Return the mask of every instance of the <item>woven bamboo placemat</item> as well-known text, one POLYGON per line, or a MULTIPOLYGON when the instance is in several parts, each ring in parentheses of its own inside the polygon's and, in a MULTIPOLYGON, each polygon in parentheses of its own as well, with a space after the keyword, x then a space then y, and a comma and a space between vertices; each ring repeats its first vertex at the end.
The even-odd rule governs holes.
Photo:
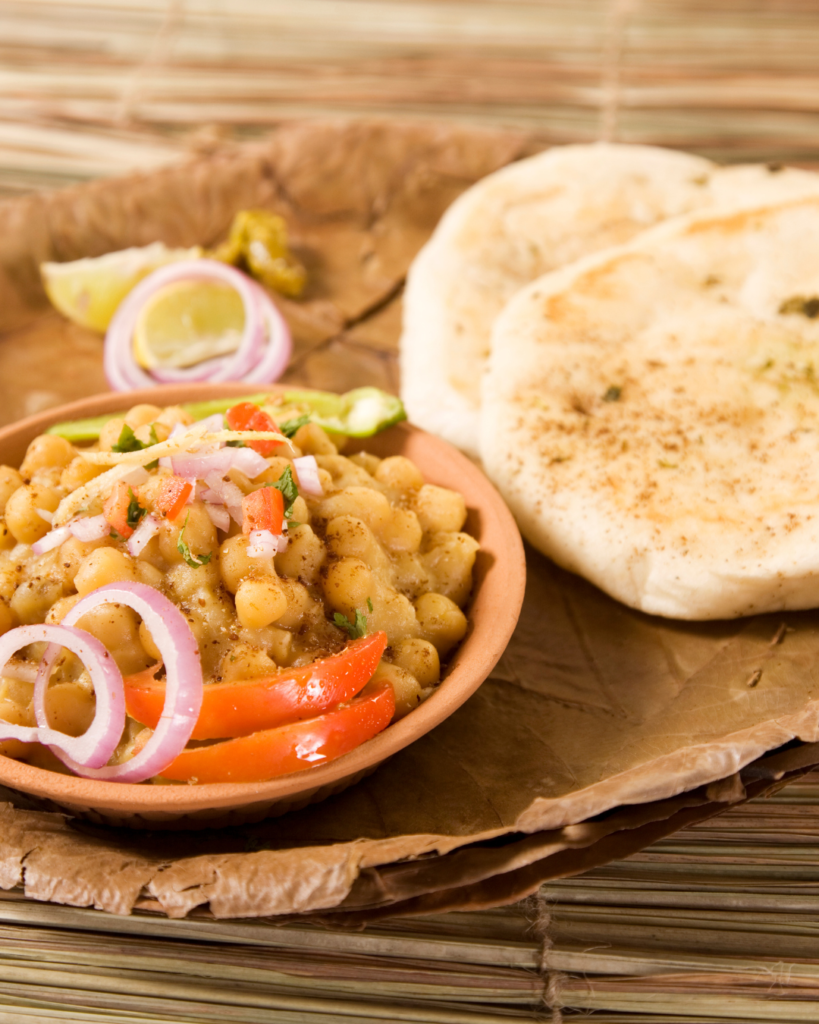
POLYGON ((186 153, 267 134, 286 119, 333 115, 425 118, 520 128, 539 134, 548 143, 620 140, 685 148, 725 161, 769 160, 805 163, 819 161, 819 17, 814 0, 381 0, 140 0, 6 0, 0 6, 0 196, 168 164, 186 153))

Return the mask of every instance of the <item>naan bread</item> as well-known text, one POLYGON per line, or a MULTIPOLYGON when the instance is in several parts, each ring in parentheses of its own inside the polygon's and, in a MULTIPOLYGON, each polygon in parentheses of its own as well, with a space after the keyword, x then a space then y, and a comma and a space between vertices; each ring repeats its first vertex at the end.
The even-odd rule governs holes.
POLYGON ((488 356, 492 323, 505 304, 520 288, 545 273, 613 245, 624 243, 667 218, 726 202, 764 202, 819 188, 819 176, 799 171, 749 167, 720 170, 703 158, 651 147, 599 144, 556 148, 493 173, 463 194, 446 213, 429 243, 416 258, 408 276, 401 350, 402 394, 411 420, 475 455, 479 425, 481 375, 488 356))
POLYGON ((541 278, 516 296, 496 321, 489 370, 484 380, 481 449, 485 467, 509 503, 527 539, 561 565, 584 576, 624 603, 654 614, 685 619, 731 618, 760 612, 819 607, 819 196, 769 207, 686 218, 664 224, 626 246, 613 249, 541 278))

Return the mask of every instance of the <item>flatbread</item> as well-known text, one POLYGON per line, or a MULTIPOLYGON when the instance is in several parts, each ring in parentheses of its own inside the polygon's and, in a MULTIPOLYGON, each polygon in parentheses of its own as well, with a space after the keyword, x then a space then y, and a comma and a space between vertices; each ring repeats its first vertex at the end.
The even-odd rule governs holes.
POLYGON ((819 176, 812 173, 759 166, 722 169, 699 157, 654 147, 599 144, 559 147, 494 172, 463 194, 449 209, 410 269, 406 288, 401 353, 402 393, 411 420, 476 456, 480 403, 480 378, 488 356, 492 323, 505 304, 520 288, 545 273, 610 246, 624 243, 665 219, 727 202, 764 202, 819 189, 819 176))
POLYGON ((489 370, 484 380, 481 449, 485 467, 504 495, 529 540, 559 564, 588 578, 615 598, 646 612, 684 619, 725 618, 819 605, 819 196, 763 208, 686 218, 664 224, 627 246, 608 251, 540 279, 517 295, 496 321, 489 370))

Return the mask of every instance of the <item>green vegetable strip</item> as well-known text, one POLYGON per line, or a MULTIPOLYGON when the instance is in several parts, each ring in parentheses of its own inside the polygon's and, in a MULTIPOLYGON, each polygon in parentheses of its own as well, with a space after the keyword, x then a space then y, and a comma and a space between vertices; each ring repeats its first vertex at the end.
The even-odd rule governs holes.
MULTIPOLYGON (((368 437, 405 419, 406 415, 401 400, 372 386, 352 390, 344 395, 311 390, 289 390, 282 393, 279 399, 284 403, 306 407, 312 421, 334 432, 354 437, 368 437)), ((121 414, 109 413, 102 416, 53 424, 46 432, 76 442, 97 440, 104 425, 121 414)), ((225 412, 234 405, 246 401, 257 405, 266 403, 270 396, 269 392, 240 396, 182 405, 195 420, 203 419, 216 413, 225 412)))

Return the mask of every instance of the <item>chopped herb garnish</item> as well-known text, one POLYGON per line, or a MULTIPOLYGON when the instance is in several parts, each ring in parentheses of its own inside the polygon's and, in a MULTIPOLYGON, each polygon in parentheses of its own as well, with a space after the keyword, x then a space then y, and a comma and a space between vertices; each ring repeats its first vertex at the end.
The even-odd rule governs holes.
POLYGON ((306 413, 280 424, 279 427, 280 432, 287 438, 292 438, 300 428, 310 422, 310 415, 306 413))
POLYGON ((132 528, 136 528, 142 518, 147 514, 147 510, 140 505, 130 486, 128 490, 129 498, 129 502, 126 519, 127 525, 132 528))
POLYGON ((116 444, 112 445, 111 450, 118 453, 134 452, 143 450, 148 445, 145 445, 137 439, 132 428, 126 424, 124 424, 116 444))
POLYGON ((610 385, 603 396, 603 401, 608 402, 614 402, 620 400, 622 393, 622 387, 615 385, 610 385))
POLYGON ((189 511, 182 528, 180 531, 177 543, 177 549, 182 556, 185 562, 191 567, 196 568, 210 562, 213 553, 204 554, 197 556, 192 554, 188 545, 184 539, 184 532, 188 524, 190 513, 189 511))
POLYGON ((226 447, 240 448, 248 447, 243 441, 239 440, 232 440, 226 442, 226 447))
POLYGON ((299 494, 297 486, 293 476, 291 467, 288 465, 277 481, 272 484, 266 484, 265 487, 273 487, 277 489, 282 493, 284 500, 284 517, 289 520, 292 516, 292 506, 299 494))
MULTIPOLYGON (((334 613, 334 621, 336 626, 346 631, 349 635, 351 639, 358 639, 368 634, 368 624, 366 618, 356 607, 354 621, 352 623, 348 617, 338 612, 334 613)), ((368 605, 370 605, 369 598, 368 605)))
POLYGON ((373 610, 373 605, 370 597, 368 597, 366 602, 367 604, 368 610, 372 613, 374 609, 373 610))
MULTIPOLYGON (((142 442, 136 436, 132 428, 126 424, 124 424, 117 443, 113 445, 111 450, 118 453, 141 451, 154 445, 159 443, 154 424, 151 424, 149 433, 150 439, 148 442, 142 442)), ((150 463, 145 468, 149 470, 155 468, 158 464, 158 459, 150 463)))

